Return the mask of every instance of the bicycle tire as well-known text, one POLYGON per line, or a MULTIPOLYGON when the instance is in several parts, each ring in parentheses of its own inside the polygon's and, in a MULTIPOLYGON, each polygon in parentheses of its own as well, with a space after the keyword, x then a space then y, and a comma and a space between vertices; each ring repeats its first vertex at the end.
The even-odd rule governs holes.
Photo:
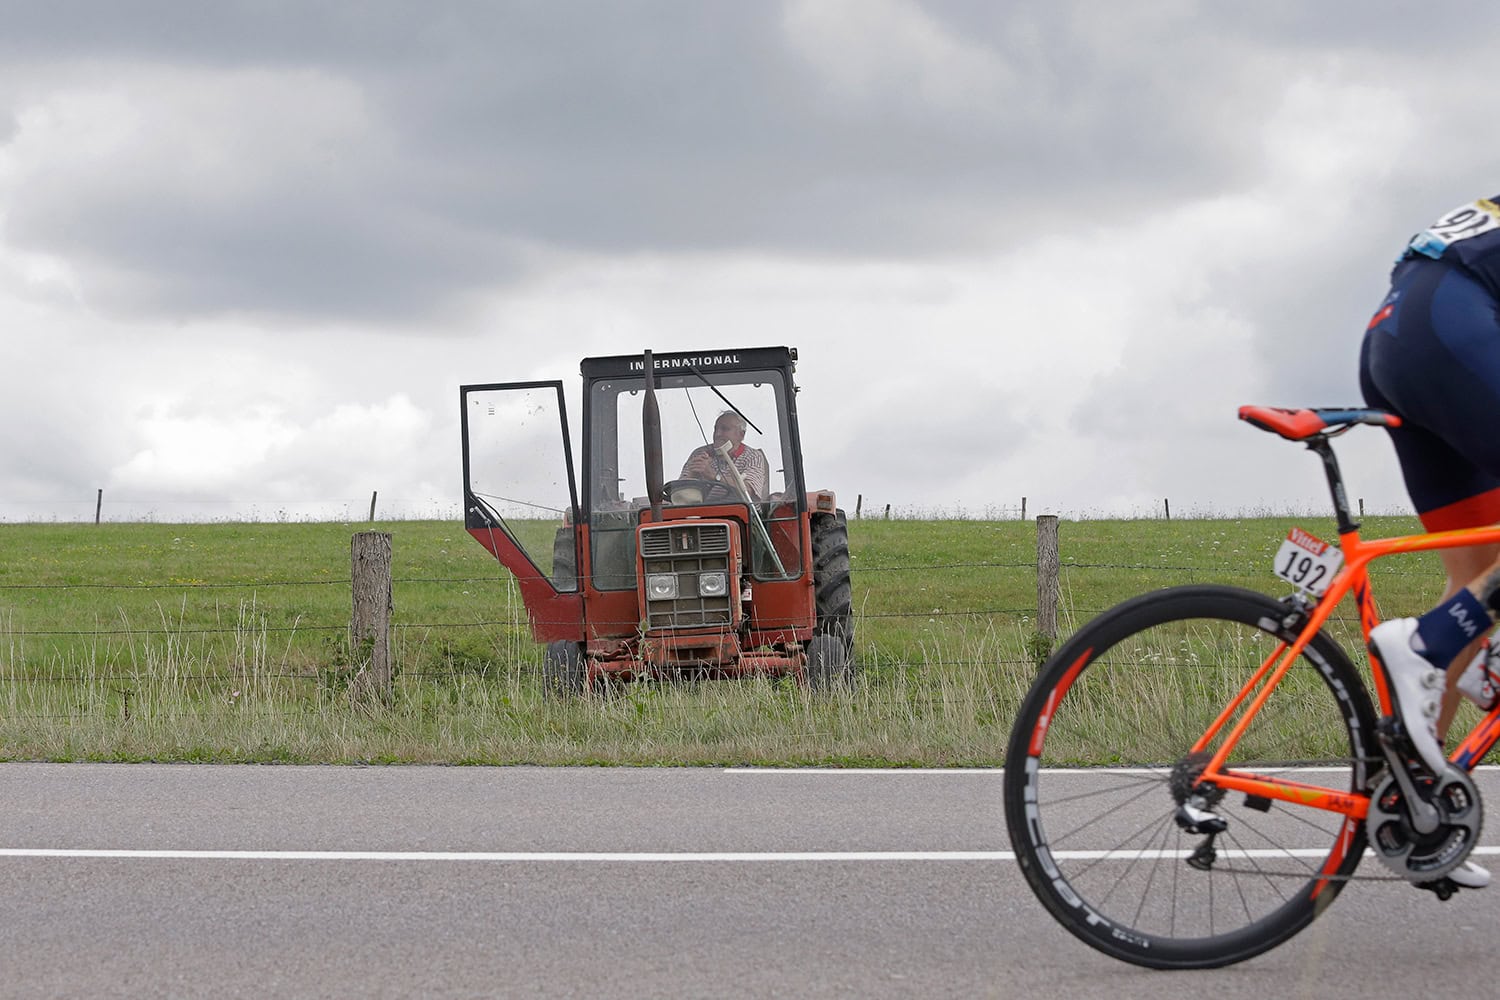
MULTIPOLYGON (((1211 809, 1230 823, 1213 844, 1222 856, 1204 872, 1185 859, 1208 838, 1179 829, 1172 779, 1191 788, 1195 778, 1189 748, 1278 642, 1295 638, 1282 623, 1291 607, 1262 594, 1234 587, 1197 585, 1160 590, 1125 602, 1088 622, 1043 665, 1012 726, 1004 777, 1004 814, 1019 865, 1035 895, 1067 930, 1094 948, 1126 962, 1158 969, 1212 968, 1245 960, 1287 941, 1330 905, 1361 860, 1366 842, 1364 824, 1337 814, 1228 792, 1211 809)), ((1262 772, 1286 767, 1293 779, 1343 792, 1366 793, 1373 764, 1376 717, 1364 682, 1339 645, 1320 631, 1254 719, 1227 762, 1262 772)))

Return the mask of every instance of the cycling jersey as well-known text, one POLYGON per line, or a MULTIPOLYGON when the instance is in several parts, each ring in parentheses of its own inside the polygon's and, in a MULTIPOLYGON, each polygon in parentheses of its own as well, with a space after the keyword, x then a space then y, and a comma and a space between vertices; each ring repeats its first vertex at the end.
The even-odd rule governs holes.
POLYGON ((1500 194, 1490 198, 1468 203, 1452 210, 1412 238, 1403 258, 1419 255, 1451 264, 1464 269, 1489 290, 1490 294, 1500 298, 1500 194))

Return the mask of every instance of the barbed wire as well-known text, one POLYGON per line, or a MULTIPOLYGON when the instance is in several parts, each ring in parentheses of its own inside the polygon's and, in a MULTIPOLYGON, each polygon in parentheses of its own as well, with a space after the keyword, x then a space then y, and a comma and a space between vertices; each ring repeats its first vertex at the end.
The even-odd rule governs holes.
MULTIPOLYGON (((324 631, 348 631, 349 623, 336 624, 305 624, 275 626, 258 624, 208 627, 95 628, 83 629, 11 629, 15 637, 61 637, 156 636, 235 635, 269 633, 281 634, 324 631)), ((996 615, 1034 615, 1035 608, 986 608, 944 611, 866 612, 856 615, 856 620, 952 617, 984 617, 996 615)), ((450 630, 501 627, 529 627, 531 619, 518 620, 485 620, 469 622, 391 622, 391 628, 397 630, 450 630)), ((638 625, 638 618, 598 622, 599 626, 621 628, 638 625)), ((536 625, 577 625, 575 619, 536 619, 536 625)))
MULTIPOLYGON (((147 590, 239 589, 314 586, 350 586, 352 581, 347 576, 322 580, 284 580, 229 582, 182 581, 162 583, 115 584, 87 582, 80 583, 18 584, 0 584, 0 591, 9 590, 147 590)), ((414 577, 410 578, 392 577, 392 585, 423 584, 468 585, 482 583, 509 583, 509 574, 502 576, 439 578, 414 577)))
MULTIPOLYGON (((311 624, 303 623, 285 626, 274 626, 259 624, 207 627, 182 627, 62 629, 38 630, 12 629, 17 637, 46 636, 84 637, 126 635, 178 635, 289 633, 304 631, 348 631, 348 621, 337 624, 311 624)), ((392 629, 453 629, 495 627, 517 627, 528 622, 508 620, 482 620, 473 622, 391 622, 392 629)), ((562 621, 548 624, 564 624, 562 621)))
POLYGON ((0 584, 0 591, 9 590, 41 591, 52 590, 151 590, 244 589, 331 585, 350 585, 350 579, 336 579, 315 581, 258 581, 214 583, 194 581, 159 583, 118 584, 102 583, 34 584, 0 584))
MULTIPOLYGON (((70 639, 153 636, 182 637, 217 635, 324 633, 348 632, 349 623, 334 624, 302 624, 291 626, 267 626, 183 628, 150 628, 13 630, 14 637, 21 640, 31 638, 70 639)), ((1035 608, 989 608, 923 612, 892 612, 862 613, 855 616, 855 621, 926 618, 930 620, 1006 616, 1029 620, 1035 615, 1035 608)), ((456 631, 486 629, 530 630, 530 620, 486 620, 474 622, 392 622, 392 631, 456 631)), ((1068 615, 1078 621, 1085 621, 1108 608, 1073 608, 1068 615)), ((1352 627, 1360 624, 1357 615, 1333 614, 1326 620, 1330 623, 1352 627)), ((537 620, 539 625, 577 625, 573 620, 537 620)), ((627 622, 599 622, 604 626, 622 627, 637 624, 633 619, 627 622)))
MULTIPOLYGON (((253 684, 264 681, 287 681, 324 683, 332 668, 307 669, 298 671, 267 670, 229 666, 222 671, 193 673, 173 672, 170 679, 175 682, 196 683, 253 684)), ((160 682, 150 671, 102 671, 42 674, 22 676, 0 675, 0 685, 117 683, 122 682, 160 682)), ((528 674, 540 673, 540 664, 524 662, 499 666, 492 670, 455 667, 447 670, 399 670, 398 676, 400 680, 451 681, 465 678, 480 679, 505 676, 515 671, 528 674)), ((912 668, 973 667, 976 661, 972 659, 926 658, 918 662, 891 658, 862 668, 872 672, 906 672, 912 668)), ((995 658, 982 661, 985 667, 1022 667, 1029 670, 1035 669, 1035 662, 1027 659, 995 658)))
MULTIPOLYGON (((90 582, 66 583, 0 583, 0 591, 99 590, 167 590, 270 589, 284 587, 351 586, 351 579, 346 576, 320 580, 268 580, 213 582, 195 580, 129 584, 90 582)), ((1099 570, 1210 575, 1226 578, 1271 580, 1270 574, 1264 571, 1215 565, 1193 566, 1140 563, 1098 563, 1066 561, 1059 564, 1062 571, 1099 570)), ((964 562, 897 565, 852 568, 852 575, 857 576, 862 573, 924 573, 937 570, 970 569, 1036 570, 1035 563, 985 562, 964 562)), ((471 585, 491 583, 508 584, 513 580, 522 581, 551 580, 544 576, 522 578, 504 574, 476 577, 392 577, 392 585, 471 585)), ((1381 567, 1373 571, 1385 576, 1430 577, 1432 573, 1381 567)))

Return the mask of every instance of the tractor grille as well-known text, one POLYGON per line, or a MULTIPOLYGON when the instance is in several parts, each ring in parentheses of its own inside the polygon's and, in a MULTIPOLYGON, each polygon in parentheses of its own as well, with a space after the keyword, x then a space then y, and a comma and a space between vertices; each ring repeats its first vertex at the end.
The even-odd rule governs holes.
POLYGON ((646 581, 664 574, 676 577, 678 597, 672 599, 652 600, 646 600, 647 628, 654 630, 731 625, 733 613, 732 599, 738 584, 730 572, 730 528, 724 524, 679 523, 641 528, 640 545, 646 581), (720 593, 704 595, 699 588, 703 574, 723 574, 724 586, 720 593))
POLYGON ((640 536, 641 554, 647 558, 703 553, 716 553, 727 554, 729 550, 729 530, 726 524, 679 524, 660 527, 649 527, 642 530, 640 536))

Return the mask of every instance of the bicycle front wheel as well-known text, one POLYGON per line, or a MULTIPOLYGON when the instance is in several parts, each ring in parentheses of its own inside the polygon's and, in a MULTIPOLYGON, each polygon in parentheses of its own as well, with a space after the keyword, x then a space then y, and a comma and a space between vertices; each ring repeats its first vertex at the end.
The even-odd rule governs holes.
MULTIPOLYGON (((1194 787, 1209 754, 1192 750, 1244 685, 1278 648, 1295 638, 1282 623, 1292 608, 1257 592, 1216 585, 1165 589, 1128 601, 1085 624, 1043 667, 1012 728, 1004 775, 1005 817, 1019 865, 1037 896, 1068 930, 1093 947, 1125 961, 1154 968, 1206 968, 1242 961, 1287 940, 1330 904, 1359 862, 1365 846, 1364 824, 1337 813, 1212 789, 1206 804, 1228 827, 1213 837, 1185 830, 1180 806, 1194 787)), ((1270 696, 1228 758, 1228 766, 1344 793, 1367 791, 1376 720, 1364 683, 1338 645, 1320 632, 1270 696)), ((1226 725, 1207 747, 1215 750, 1231 727, 1226 725)))

